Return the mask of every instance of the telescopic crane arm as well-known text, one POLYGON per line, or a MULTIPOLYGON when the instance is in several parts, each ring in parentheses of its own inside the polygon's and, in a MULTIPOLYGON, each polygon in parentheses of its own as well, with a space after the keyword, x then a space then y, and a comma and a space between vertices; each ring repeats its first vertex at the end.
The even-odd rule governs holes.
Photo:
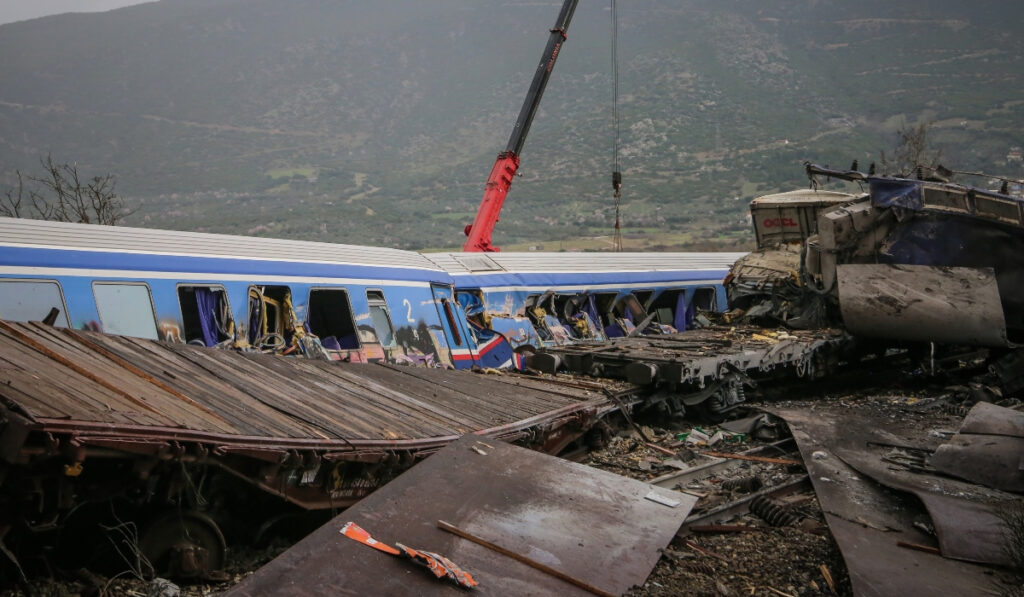
POLYGON ((499 218, 502 206, 519 166, 519 156, 554 65, 566 37, 566 33, 579 0, 565 0, 543 54, 505 150, 499 154, 486 183, 484 195, 473 223, 465 228, 466 240, 462 249, 467 252, 494 252, 500 249, 491 244, 492 231, 499 218))

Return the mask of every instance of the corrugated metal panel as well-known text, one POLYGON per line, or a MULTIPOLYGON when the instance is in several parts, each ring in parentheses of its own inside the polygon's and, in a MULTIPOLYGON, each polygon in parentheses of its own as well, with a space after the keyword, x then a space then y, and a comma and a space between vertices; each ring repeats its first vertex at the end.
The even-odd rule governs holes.
POLYGON ((213 256, 268 260, 316 262, 439 270, 438 266, 418 253, 396 249, 290 240, 124 227, 105 226, 6 218, 0 218, 0 244, 20 246, 43 246, 69 249, 132 252, 209 257, 213 256))
POLYGON ((139 436, 236 444, 332 448, 357 446, 387 448, 402 444, 443 444, 460 435, 475 432, 502 434, 575 413, 593 412, 608 401, 602 393, 511 376, 386 365, 352 364, 247 354, 49 327, 42 324, 0 323, 0 401, 30 418, 38 431, 75 431, 94 436, 114 437, 139 436))
POLYGON ((802 189, 788 192, 767 195, 755 198, 750 205, 752 209, 763 203, 775 204, 780 203, 803 205, 830 205, 855 199, 859 195, 830 191, 819 191, 811 189, 802 189))
MULTIPOLYGON (((723 252, 636 252, 614 253, 609 252, 591 253, 500 252, 485 255, 499 268, 511 272, 580 272, 659 271, 717 269, 727 269, 746 253, 723 252)), ((424 255, 449 273, 478 273, 484 271, 496 271, 489 269, 473 269, 471 258, 481 256, 475 253, 429 253, 424 255)))

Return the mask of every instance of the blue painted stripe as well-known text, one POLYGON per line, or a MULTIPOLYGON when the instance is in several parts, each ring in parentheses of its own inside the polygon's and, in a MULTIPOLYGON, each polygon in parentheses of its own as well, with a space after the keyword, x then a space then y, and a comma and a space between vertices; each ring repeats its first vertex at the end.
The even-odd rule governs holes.
POLYGON ((478 287, 515 286, 547 287, 558 286, 584 286, 602 284, 640 284, 715 280, 720 282, 728 273, 729 269, 706 269, 704 270, 670 270, 639 272, 563 272, 507 273, 482 276, 472 275, 455 277, 457 287, 462 288, 478 287))
POLYGON ((256 281, 262 276, 342 277, 388 280, 452 282, 447 272, 397 267, 322 263, 292 262, 254 259, 161 255, 16 247, 2 247, 0 251, 0 264, 34 267, 130 270, 169 272, 249 275, 256 281))

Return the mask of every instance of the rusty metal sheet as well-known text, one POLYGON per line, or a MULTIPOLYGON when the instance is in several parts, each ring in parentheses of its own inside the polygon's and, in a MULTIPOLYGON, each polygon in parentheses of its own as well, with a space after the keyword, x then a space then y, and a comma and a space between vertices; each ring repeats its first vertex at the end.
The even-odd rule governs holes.
MULTIPOLYGON (((858 472, 887 487, 915 495, 923 503, 934 526, 942 556, 972 562, 1006 565, 1011 563, 1003 547, 1005 532, 998 513, 1008 503, 1015 501, 1012 496, 989 490, 975 485, 931 475, 911 472, 890 466, 881 460, 877 454, 848 448, 836 448, 836 455, 858 472)), ((867 433, 865 437, 869 441, 880 436, 867 433)))
POLYGON ((837 266, 840 309, 846 328, 854 335, 901 340, 991 346, 1007 346, 1006 326, 995 274, 991 268, 977 268, 879 264, 849 264, 837 266))
POLYGON ((54 328, 37 324, 5 323, 0 332, 0 349, 9 362, 0 372, 0 395, 25 413, 39 431, 80 432, 93 436, 129 437, 142 435, 188 441, 206 439, 219 443, 273 443, 284 446, 342 449, 365 445, 393 446, 426 442, 436 447, 463 434, 520 429, 577 413, 593 413, 608 401, 599 391, 555 385, 520 384, 514 376, 482 376, 467 372, 434 370, 420 372, 396 366, 326 362, 270 357, 54 328))
POLYGON ((938 447, 929 462, 936 470, 949 475, 1002 490, 1020 493, 1024 492, 1024 413, 984 402, 975 405, 964 419, 958 433, 946 443, 938 447))
POLYGON ((949 442, 937 448, 929 463, 937 470, 948 475, 1001 490, 1024 494, 1024 438, 976 434, 956 434, 949 442))
POLYGON ((1024 438, 1024 412, 1019 411, 985 402, 979 402, 973 406, 961 424, 959 433, 966 434, 976 434, 1001 435, 1024 438))
MULTIPOLYGON (((861 596, 974 594, 991 581, 986 567, 897 546, 900 541, 921 545, 933 544, 933 539, 913 526, 915 505, 911 500, 903 499, 870 480, 838 456, 845 451, 846 457, 865 449, 879 424, 861 420, 846 408, 832 410, 822 408, 811 411, 792 409, 768 409, 774 414, 786 420, 798 445, 828 525, 843 555, 855 594, 861 596)), ((907 443, 907 439, 875 432, 875 439, 883 443, 907 443)))
POLYGON ((126 459, 164 449, 178 457, 186 453, 225 468, 266 490, 307 508, 331 508, 348 505, 387 481, 398 471, 465 434, 523 440, 542 450, 556 452, 587 430, 599 417, 617 408, 599 389, 526 379, 516 375, 481 375, 466 371, 431 370, 391 365, 343 363, 249 354, 49 327, 39 323, 0 323, 0 418, 18 412, 27 423, 0 427, 0 458, 30 466, 40 460, 33 455, 53 453, 58 447, 73 449, 73 458, 84 461, 99 450, 116 450, 126 459), (333 463, 369 463, 393 459, 389 466, 352 468, 339 486, 328 469, 317 465, 324 458, 333 463), (273 478, 227 454, 281 465, 273 478))
POLYGON ((354 521, 381 541, 442 553, 471 573, 481 584, 471 592, 478 595, 591 595, 580 588, 477 544, 438 529, 440 519, 499 546, 521 554, 607 592, 617 595, 644 581, 693 506, 694 497, 488 439, 486 446, 470 436, 454 442, 317 530, 227 593, 234 596, 279 595, 465 595, 463 591, 435 579, 408 563, 341 536, 339 531, 346 521, 354 521), (673 508, 647 498, 652 491, 679 503, 673 508))

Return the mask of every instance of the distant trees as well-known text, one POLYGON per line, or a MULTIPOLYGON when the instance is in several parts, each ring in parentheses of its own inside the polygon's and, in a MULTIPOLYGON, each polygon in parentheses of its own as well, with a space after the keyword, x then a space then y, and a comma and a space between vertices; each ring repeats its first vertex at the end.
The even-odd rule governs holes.
POLYGON ((112 173, 83 179, 77 169, 77 164, 55 163, 50 154, 40 160, 44 173, 38 176, 26 175, 16 169, 16 185, 5 190, 0 199, 0 216, 19 217, 67 222, 115 225, 132 212, 126 208, 123 198, 115 193, 116 179, 112 173))
POLYGON ((919 165, 928 170, 933 170, 938 167, 942 156, 941 149, 930 149, 928 139, 928 131, 929 123, 923 122, 909 126, 904 122, 897 133, 897 143, 891 155, 887 155, 886 150, 882 150, 880 154, 881 174, 902 177, 912 177, 919 165))

